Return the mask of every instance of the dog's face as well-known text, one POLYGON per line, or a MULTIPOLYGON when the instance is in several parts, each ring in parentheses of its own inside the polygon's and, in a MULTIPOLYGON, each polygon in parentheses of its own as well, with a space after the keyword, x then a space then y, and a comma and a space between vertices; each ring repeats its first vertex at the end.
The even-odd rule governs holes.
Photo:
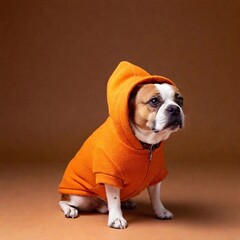
POLYGON ((171 133, 178 130, 184 126, 184 114, 182 109, 183 105, 183 98, 177 88, 168 84, 165 83, 161 84, 147 84, 138 86, 132 91, 129 102, 129 112, 130 122, 133 130, 137 138, 142 141, 152 144, 159 142, 168 138, 171 133))

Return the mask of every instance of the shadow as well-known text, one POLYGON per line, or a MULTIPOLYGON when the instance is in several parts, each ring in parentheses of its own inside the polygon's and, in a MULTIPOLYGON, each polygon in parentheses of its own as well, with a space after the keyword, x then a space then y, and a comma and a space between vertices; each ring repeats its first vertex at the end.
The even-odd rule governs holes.
POLYGON ((190 224, 197 225, 204 225, 208 226, 213 224, 214 225, 225 224, 226 220, 224 215, 217 206, 210 203, 202 202, 179 202, 181 203, 174 202, 170 202, 167 204, 167 208, 171 209, 174 213, 176 221, 186 222, 190 224))
MULTIPOLYGON (((171 211, 174 215, 173 221, 166 221, 178 224, 181 223, 181 224, 194 225, 204 227, 234 227, 238 222, 236 218, 225 208, 219 204, 204 202, 176 202, 170 201, 165 204, 165 207, 171 211)), ((144 221, 148 222, 154 220, 154 213, 151 206, 150 202, 139 201, 136 201, 137 207, 135 210, 124 210, 124 214, 128 217, 128 221, 131 222, 140 221, 144 221)))

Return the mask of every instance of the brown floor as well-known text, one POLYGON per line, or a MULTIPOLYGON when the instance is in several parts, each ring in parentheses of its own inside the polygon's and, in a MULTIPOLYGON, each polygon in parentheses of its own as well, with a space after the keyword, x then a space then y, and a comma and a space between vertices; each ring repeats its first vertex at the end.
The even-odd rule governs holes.
POLYGON ((210 163, 206 168, 205 164, 198 166, 194 163, 189 162, 171 163, 169 167, 170 173, 163 186, 163 200, 165 204, 175 215, 175 219, 170 221, 159 221, 154 218, 147 194, 143 193, 135 199, 138 206, 135 210, 124 211, 125 218, 128 220, 129 226, 126 230, 115 230, 107 227, 107 216, 95 213, 83 214, 76 219, 66 219, 58 207, 58 199, 57 186, 65 166, 51 166, 47 164, 35 164, 35 166, 26 163, 19 167, 16 163, 4 165, 0 183, 2 192, 1 209, 1 226, 0 231, 2 240, 29 239, 53 240, 66 239, 132 239, 166 239, 209 239, 240 240, 240 193, 239 182, 240 170, 238 161, 230 161, 225 164, 210 163))

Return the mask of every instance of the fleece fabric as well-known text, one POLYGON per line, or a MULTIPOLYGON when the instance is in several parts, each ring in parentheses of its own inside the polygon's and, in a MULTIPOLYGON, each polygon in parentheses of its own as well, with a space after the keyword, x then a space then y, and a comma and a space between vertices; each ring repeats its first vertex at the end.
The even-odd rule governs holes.
POLYGON ((59 187, 60 194, 72 194, 84 196, 98 196, 106 201, 106 196, 104 184, 108 184, 117 187, 121 189, 121 200, 126 200, 135 196, 142 192, 148 186, 153 185, 161 181, 166 177, 167 173, 163 155, 163 142, 161 142, 158 148, 153 151, 151 161, 149 157, 150 151, 144 148, 131 129, 129 118, 128 102, 130 94, 134 87, 139 84, 148 83, 167 83, 175 85, 172 81, 164 77, 150 74, 134 64, 124 61, 119 64, 109 79, 107 87, 107 96, 109 115, 107 119, 85 142, 76 155, 70 162, 67 167, 59 187))

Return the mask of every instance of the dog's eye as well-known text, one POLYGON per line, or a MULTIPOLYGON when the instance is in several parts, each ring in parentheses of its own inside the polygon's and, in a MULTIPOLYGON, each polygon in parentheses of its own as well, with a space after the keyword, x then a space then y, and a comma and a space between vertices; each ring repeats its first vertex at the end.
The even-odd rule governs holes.
POLYGON ((157 98, 152 98, 149 102, 150 106, 154 107, 158 107, 161 103, 159 99, 157 98))
POLYGON ((177 104, 181 107, 183 107, 183 97, 179 96, 177 99, 177 104))

